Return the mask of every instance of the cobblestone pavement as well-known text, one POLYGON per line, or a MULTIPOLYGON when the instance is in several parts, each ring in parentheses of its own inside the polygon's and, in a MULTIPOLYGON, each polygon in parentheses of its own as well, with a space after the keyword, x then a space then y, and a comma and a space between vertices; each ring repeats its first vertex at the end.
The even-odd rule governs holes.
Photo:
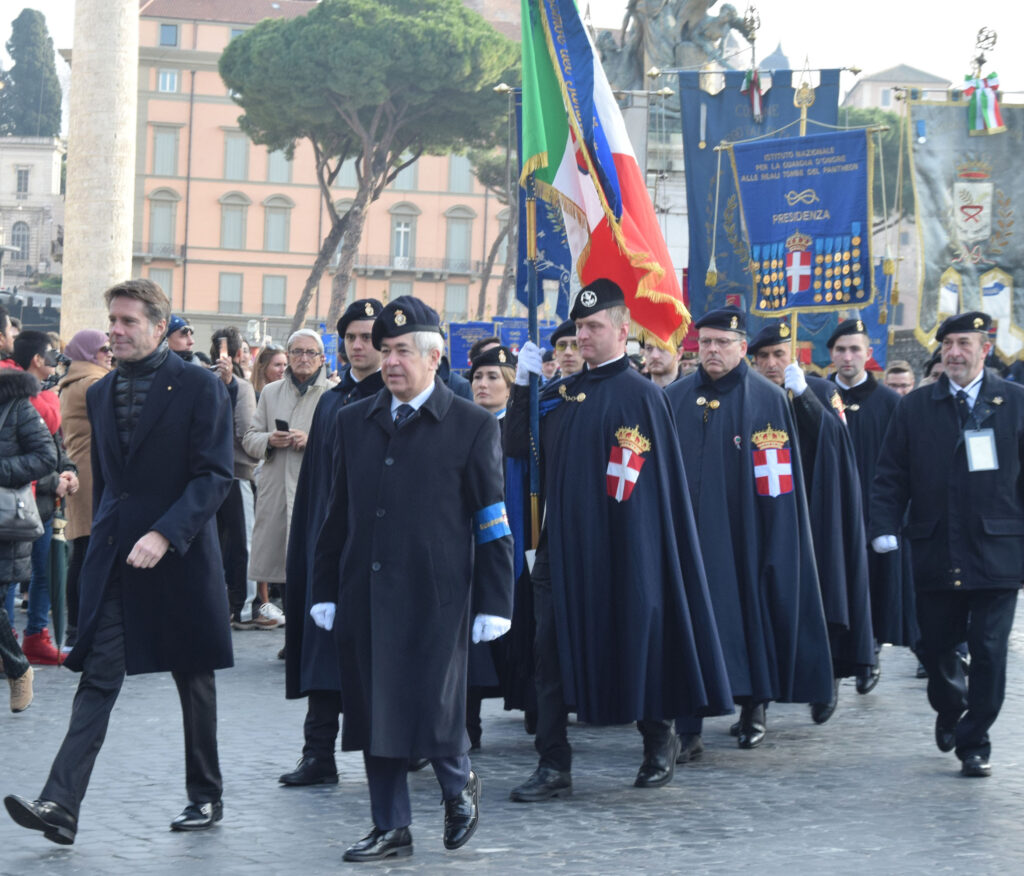
MULTIPOLYGON (((1024 723, 1024 634, 1015 632, 1006 705, 993 733, 993 776, 986 780, 963 779, 954 756, 941 754, 933 743, 933 719, 912 655, 902 649, 884 648, 882 681, 872 694, 858 697, 851 682, 843 682, 837 714, 823 727, 811 723, 806 706, 774 705, 769 712, 769 737, 759 749, 741 752, 727 733, 730 718, 706 722, 704 757, 679 769, 671 786, 653 791, 631 787, 641 756, 640 736, 633 727, 599 728, 573 726, 575 796, 540 804, 511 804, 507 792, 534 769, 535 755, 519 714, 502 712, 497 701, 485 701, 483 749, 472 759, 484 785, 480 828, 468 846, 452 854, 443 850, 438 788, 429 769, 409 777, 413 798, 415 855, 397 865, 363 865, 379 872, 596 873, 655 872, 793 874, 911 874, 1024 872, 1024 829, 1020 826, 1024 783, 1024 756, 1017 734, 1024 723)), ((0 874, 134 874, 335 873, 342 867, 342 850, 370 828, 367 790, 359 753, 339 757, 340 784, 306 789, 283 788, 275 781, 300 755, 304 702, 284 701, 284 662, 276 659, 283 632, 235 632, 236 668, 218 674, 221 760, 225 781, 225 819, 215 830, 197 834, 171 833, 167 825, 185 804, 179 705, 170 675, 129 677, 118 703, 83 806, 76 845, 62 848, 16 826, 0 811, 0 874)), ((23 714, 0 713, 3 747, 0 792, 36 796, 65 728, 77 676, 63 669, 37 669, 35 703, 23 714)))

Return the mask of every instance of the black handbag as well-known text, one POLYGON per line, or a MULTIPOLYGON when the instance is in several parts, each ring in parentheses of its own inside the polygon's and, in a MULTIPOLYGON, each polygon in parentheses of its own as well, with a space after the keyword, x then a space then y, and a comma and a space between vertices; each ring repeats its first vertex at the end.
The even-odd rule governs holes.
MULTIPOLYGON (((19 487, 0 487, 0 541, 17 542, 34 541, 43 535, 44 529, 31 488, 31 482, 19 487)), ((0 432, 7 420, 14 402, 9 402, 0 415, 0 432)))

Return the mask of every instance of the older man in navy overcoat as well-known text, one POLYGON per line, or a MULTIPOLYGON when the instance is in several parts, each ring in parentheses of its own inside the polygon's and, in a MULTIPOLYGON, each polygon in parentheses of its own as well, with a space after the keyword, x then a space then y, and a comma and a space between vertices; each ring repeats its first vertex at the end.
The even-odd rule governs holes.
POLYGON ((91 538, 81 574, 79 639, 64 665, 82 673, 67 732, 39 799, 32 801, 9 795, 4 801, 13 820, 63 845, 74 842, 80 805, 125 675, 171 671, 180 695, 184 725, 188 806, 170 825, 173 830, 207 829, 222 818, 221 781, 217 750, 214 670, 233 665, 228 606, 215 517, 233 477, 232 416, 228 393, 219 378, 170 354, 164 339, 170 308, 167 297, 153 282, 139 278, 108 289, 109 335, 118 368, 88 389, 87 404, 93 439, 94 516, 91 538))

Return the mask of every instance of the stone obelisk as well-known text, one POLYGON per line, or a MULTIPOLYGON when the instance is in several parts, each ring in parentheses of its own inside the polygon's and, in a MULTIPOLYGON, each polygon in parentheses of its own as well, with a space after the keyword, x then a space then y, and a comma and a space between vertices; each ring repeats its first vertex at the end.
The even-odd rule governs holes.
POLYGON ((106 329, 106 310, 102 295, 106 288, 131 276, 138 74, 139 0, 76 0, 70 93, 61 322, 61 336, 66 340, 82 328, 106 329))

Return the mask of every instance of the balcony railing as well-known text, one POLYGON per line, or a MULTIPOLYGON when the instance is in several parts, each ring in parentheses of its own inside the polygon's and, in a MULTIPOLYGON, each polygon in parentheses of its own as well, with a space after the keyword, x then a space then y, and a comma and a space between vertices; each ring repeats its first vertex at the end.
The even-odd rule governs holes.
MULTIPOLYGON (((447 258, 402 256, 371 254, 358 254, 355 261, 355 269, 364 272, 384 271, 389 272, 409 272, 419 274, 452 274, 475 275, 481 273, 484 262, 465 258, 447 258)), ((333 260, 331 266, 337 266, 337 260, 333 260)))
POLYGON ((133 257, 142 258, 147 260, 158 259, 178 259, 182 257, 184 248, 173 243, 157 242, 144 242, 134 241, 133 246, 133 257))

